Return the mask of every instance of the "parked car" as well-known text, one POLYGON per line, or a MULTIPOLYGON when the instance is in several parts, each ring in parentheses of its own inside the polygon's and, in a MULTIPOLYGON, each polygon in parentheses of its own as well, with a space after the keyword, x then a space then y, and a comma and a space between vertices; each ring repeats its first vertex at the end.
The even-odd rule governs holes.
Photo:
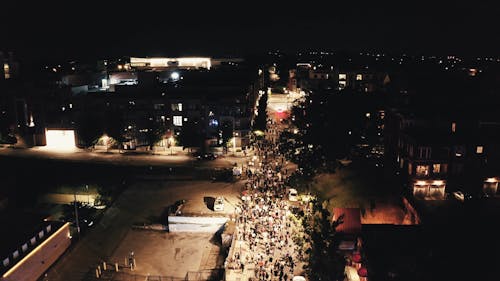
POLYGON ((213 160, 217 159, 217 155, 216 155, 212 153, 203 153, 197 152, 192 155, 195 157, 199 160, 213 160))
POLYGON ((466 200, 465 199, 465 197, 463 193, 464 192, 459 191, 455 191, 454 193, 453 191, 453 195, 457 200, 462 201, 466 200))
POLYGON ((220 196, 216 198, 214 204, 214 211, 223 211, 224 209, 224 198, 220 196))
POLYGON ((474 197, 470 194, 464 192, 460 190, 456 190, 458 191, 453 192, 453 195, 457 200, 462 201, 469 200, 473 198, 474 197))
POLYGON ((289 191, 288 196, 288 200, 291 201, 298 201, 298 193, 296 189, 291 188, 289 191))

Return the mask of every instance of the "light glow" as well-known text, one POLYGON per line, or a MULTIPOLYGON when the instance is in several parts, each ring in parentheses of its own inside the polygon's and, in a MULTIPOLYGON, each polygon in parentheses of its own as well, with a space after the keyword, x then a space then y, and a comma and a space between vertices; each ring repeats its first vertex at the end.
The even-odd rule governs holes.
POLYGON ((178 72, 172 72, 170 76, 172 80, 176 81, 179 80, 180 75, 179 74, 178 72))
POLYGON ((69 222, 67 222, 59 229, 52 235, 44 241, 39 245, 32 251, 27 255, 21 259, 18 263, 8 270, 8 271, 1 277, 6 278, 11 274, 20 266, 33 255, 37 252, 46 244, 55 237, 56 237, 58 233, 62 232, 66 227, 68 227, 67 232, 68 230, 68 238, 70 237, 69 230, 69 222))
POLYGON ((133 67, 166 68, 170 67, 187 68, 204 68, 211 69, 211 58, 207 57, 188 57, 170 58, 160 57, 150 58, 146 58, 130 57, 130 65, 133 67))
POLYGON ((493 177, 492 178, 488 178, 487 177, 486 182, 490 183, 494 183, 498 182, 498 179, 493 177))
POLYGON ((418 181, 417 180, 416 185, 421 185, 419 186, 424 185, 425 185, 428 183, 425 181, 418 181))
POLYGON ((75 137, 74 130, 58 130, 46 129, 46 138, 47 148, 61 151, 64 150, 72 150, 76 148, 75 141, 75 137))
POLYGON ((444 181, 440 180, 435 180, 434 182, 433 180, 433 185, 443 185, 444 183, 444 181))

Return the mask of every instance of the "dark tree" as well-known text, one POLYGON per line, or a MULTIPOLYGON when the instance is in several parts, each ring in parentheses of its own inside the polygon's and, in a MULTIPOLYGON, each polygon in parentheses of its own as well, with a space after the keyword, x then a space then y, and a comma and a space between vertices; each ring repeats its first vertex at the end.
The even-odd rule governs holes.
POLYGON ((78 115, 75 126, 77 134, 83 145, 86 148, 90 147, 96 144, 99 138, 103 133, 102 123, 102 119, 98 116, 94 114, 87 112, 83 112, 79 117, 78 115))
POLYGON ((303 221, 305 231, 309 238, 310 247, 306 252, 308 256, 308 262, 306 270, 310 280, 332 281, 343 280, 344 276, 344 270, 346 263, 344 256, 337 249, 338 245, 336 227, 342 223, 342 217, 335 221, 332 221, 330 212, 321 204, 316 200, 311 203, 313 204, 312 213, 307 215, 303 221))
POLYGON ((121 145, 125 140, 124 134, 125 124, 124 120, 120 113, 116 111, 111 111, 106 113, 104 132, 116 142, 112 145, 117 145, 119 149, 120 147, 121 149, 121 145))
POLYGON ((183 146, 183 149, 197 147, 203 148, 204 146, 203 144, 205 137, 201 127, 201 123, 197 120, 188 122, 184 122, 181 132, 178 138, 179 144, 183 146))
POLYGON ((146 137, 149 145, 149 149, 152 150, 154 145, 158 142, 165 138, 165 134, 167 130, 165 124, 158 122, 153 119, 153 120, 149 122, 148 130, 146 133, 146 137))
POLYGON ((226 152, 227 152, 228 144, 228 142, 232 139, 234 131, 233 128, 233 122, 227 120, 223 122, 221 127, 222 133, 222 138, 224 147, 226 152))
POLYGON ((259 100, 259 104, 257 112, 258 114, 255 119, 254 128, 256 130, 266 131, 267 119, 267 106, 268 96, 267 92, 261 96, 259 100))

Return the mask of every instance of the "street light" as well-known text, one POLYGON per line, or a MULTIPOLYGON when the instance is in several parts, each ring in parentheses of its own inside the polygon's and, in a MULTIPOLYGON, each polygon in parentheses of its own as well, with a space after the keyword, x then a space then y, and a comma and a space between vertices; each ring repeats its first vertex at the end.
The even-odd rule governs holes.
POLYGON ((168 142, 170 149, 171 154, 169 155, 173 155, 172 149, 173 143, 174 145, 174 140, 173 136, 171 136, 168 138, 168 142))
POLYGON ((88 205, 90 205, 90 195, 88 189, 88 185, 85 185, 86 190, 88 197, 88 205))

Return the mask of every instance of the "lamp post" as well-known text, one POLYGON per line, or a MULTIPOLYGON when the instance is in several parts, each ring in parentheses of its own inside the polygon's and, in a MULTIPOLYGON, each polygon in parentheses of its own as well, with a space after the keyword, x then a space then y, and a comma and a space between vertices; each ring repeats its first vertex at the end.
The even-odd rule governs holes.
POLYGON ((170 153, 171 151, 170 155, 173 155, 172 149, 173 143, 174 145, 174 140, 173 136, 171 136, 168 138, 168 142, 170 149, 170 153))
POLYGON ((78 237, 80 237, 80 230, 78 214, 77 199, 76 192, 75 190, 74 197, 74 203, 75 213, 75 217, 77 229, 78 237))
POLYGON ((88 197, 87 195, 88 199, 88 205, 90 205, 90 194, 88 189, 88 185, 85 185, 86 190, 88 197))

